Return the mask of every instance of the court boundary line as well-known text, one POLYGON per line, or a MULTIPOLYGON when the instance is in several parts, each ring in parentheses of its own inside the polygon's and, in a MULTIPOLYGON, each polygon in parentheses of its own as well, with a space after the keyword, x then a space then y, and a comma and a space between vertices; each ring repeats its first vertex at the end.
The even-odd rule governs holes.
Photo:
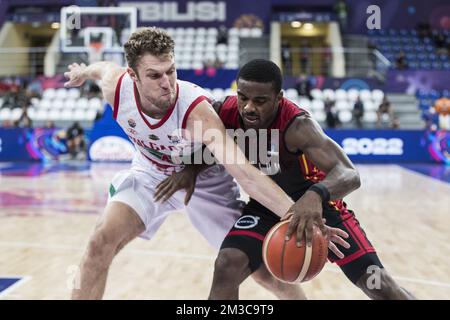
POLYGON ((32 276, 14 275, 0 275, 0 278, 4 277, 7 278, 20 278, 19 280, 0 293, 0 299, 10 294, 11 292, 30 280, 31 280, 32 276))

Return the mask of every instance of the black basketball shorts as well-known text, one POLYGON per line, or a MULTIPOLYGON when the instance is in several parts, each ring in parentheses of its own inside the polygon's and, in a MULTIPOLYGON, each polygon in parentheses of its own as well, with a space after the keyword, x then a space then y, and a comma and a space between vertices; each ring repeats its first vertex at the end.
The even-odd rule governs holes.
MULTIPOLYGON (((343 259, 339 259, 334 253, 329 250, 328 259, 339 266, 350 280, 355 284, 361 276, 368 272, 368 268, 371 266, 383 267, 373 247, 352 211, 347 209, 345 202, 341 201, 331 202, 324 206, 323 216, 326 220, 326 225, 333 227, 342 229, 349 234, 349 238, 345 239, 351 246, 347 249, 337 244, 336 245, 345 256, 343 259)), ((235 248, 245 252, 249 259, 249 265, 252 272, 256 271, 261 265, 263 261, 262 256, 262 244, 265 236, 272 226, 279 222, 280 218, 274 214, 266 210, 259 210, 252 207, 246 206, 241 216, 236 222, 225 238, 220 249, 231 248, 235 248)))

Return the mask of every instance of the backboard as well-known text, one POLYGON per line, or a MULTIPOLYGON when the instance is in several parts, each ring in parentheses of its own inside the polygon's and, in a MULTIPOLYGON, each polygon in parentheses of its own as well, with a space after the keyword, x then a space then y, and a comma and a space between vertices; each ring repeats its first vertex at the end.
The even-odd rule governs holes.
POLYGON ((80 53, 84 52, 89 53, 92 48, 92 44, 98 43, 102 43, 102 51, 106 53, 123 53, 123 45, 137 28, 137 9, 132 7, 86 7, 70 6, 62 8, 61 12, 60 33, 61 48, 62 52, 80 53))

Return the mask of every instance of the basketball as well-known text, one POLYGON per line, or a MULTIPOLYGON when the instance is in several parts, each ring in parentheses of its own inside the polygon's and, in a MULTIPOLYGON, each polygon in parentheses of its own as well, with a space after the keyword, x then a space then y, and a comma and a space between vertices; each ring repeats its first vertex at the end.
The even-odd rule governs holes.
POLYGON ((312 246, 308 247, 304 244, 300 247, 296 247, 296 237, 294 233, 288 241, 285 241, 285 236, 290 220, 280 222, 271 228, 265 238, 263 245, 263 259, 266 266, 269 271, 273 276, 281 281, 289 283, 298 283, 308 281, 318 275, 323 268, 327 260, 328 250, 328 241, 322 234, 319 228, 314 227, 312 246))

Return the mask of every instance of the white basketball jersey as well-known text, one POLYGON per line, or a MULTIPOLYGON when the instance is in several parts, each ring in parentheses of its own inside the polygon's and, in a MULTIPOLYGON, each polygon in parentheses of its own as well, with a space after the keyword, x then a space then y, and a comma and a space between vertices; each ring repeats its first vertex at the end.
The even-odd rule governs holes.
POLYGON ((152 119, 143 113, 138 99, 136 86, 128 73, 124 73, 119 80, 116 90, 113 116, 134 144, 137 152, 148 160, 153 167, 166 174, 180 171, 183 167, 176 158, 191 152, 201 147, 201 143, 192 143, 183 138, 181 132, 185 127, 187 118, 192 110, 202 101, 207 100, 211 101, 212 97, 207 91, 192 83, 184 81, 177 80, 177 99, 174 105, 170 106, 165 116, 161 119, 152 119))

